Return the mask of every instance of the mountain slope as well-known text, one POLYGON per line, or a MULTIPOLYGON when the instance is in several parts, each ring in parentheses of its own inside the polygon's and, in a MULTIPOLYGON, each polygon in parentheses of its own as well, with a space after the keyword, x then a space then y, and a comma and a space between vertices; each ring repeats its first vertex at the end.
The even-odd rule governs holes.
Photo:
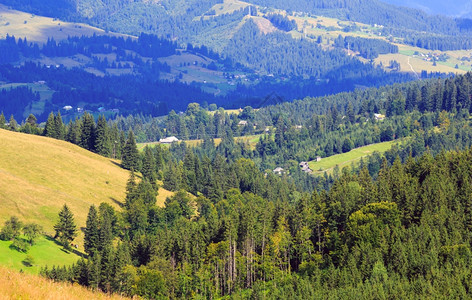
MULTIPOLYGON (((66 142, 43 137, 0 130, 0 178, 0 224, 13 215, 29 222, 36 222, 44 226, 47 233, 53 233, 53 225, 57 219, 57 214, 65 202, 75 215, 76 223, 81 227, 85 226, 85 222, 89 207, 93 204, 98 205, 102 202, 106 202, 118 209, 118 204, 124 200, 126 183, 130 173, 118 166, 118 162, 98 155, 66 142)), ((76 241, 81 245, 81 235, 76 241)), ((158 203, 163 203, 163 199, 158 199, 158 203)), ((160 191, 163 196, 165 191, 160 191)))
POLYGON ((472 2, 468 0, 458 0, 452 1, 432 0, 383 0, 383 1, 391 4, 405 6, 420 9, 425 11, 431 14, 440 14, 447 15, 455 17, 461 17, 472 18, 472 2))

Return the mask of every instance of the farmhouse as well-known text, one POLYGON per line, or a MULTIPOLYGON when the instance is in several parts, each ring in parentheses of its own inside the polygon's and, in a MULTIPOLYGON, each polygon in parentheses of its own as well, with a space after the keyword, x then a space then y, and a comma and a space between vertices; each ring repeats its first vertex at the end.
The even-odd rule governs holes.
POLYGON ((385 115, 379 114, 374 114, 374 118, 377 120, 384 120, 385 119, 385 115))
POLYGON ((278 167, 274 169, 273 172, 274 174, 281 175, 284 173, 284 169, 280 167, 278 167))
POLYGON ((172 137, 163 138, 165 139, 161 139, 158 141, 162 144, 171 144, 171 143, 179 141, 179 139, 174 136, 170 136, 172 137))
POLYGON ((308 162, 300 162, 300 164, 299 165, 303 172, 311 174, 313 171, 309 166, 308 162))

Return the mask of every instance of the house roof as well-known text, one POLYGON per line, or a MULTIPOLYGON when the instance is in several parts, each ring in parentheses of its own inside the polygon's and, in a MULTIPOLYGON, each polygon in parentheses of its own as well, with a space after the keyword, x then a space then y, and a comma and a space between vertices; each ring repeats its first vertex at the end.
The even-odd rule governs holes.
POLYGON ((180 140, 174 136, 170 136, 172 137, 169 137, 162 139, 159 140, 160 143, 172 143, 180 140))

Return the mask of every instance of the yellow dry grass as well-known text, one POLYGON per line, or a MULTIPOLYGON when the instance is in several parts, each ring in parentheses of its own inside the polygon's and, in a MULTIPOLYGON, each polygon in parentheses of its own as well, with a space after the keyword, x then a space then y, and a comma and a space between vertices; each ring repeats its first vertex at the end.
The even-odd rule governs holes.
POLYGON ((0 299, 33 299, 37 300, 48 299, 62 299, 66 300, 83 299, 130 299, 115 295, 109 295, 99 292, 95 292, 87 289, 76 284, 74 285, 66 283, 57 283, 38 276, 30 274, 26 274, 0 267, 0 299))
MULTIPOLYGON (((117 209, 119 203, 124 201, 126 183, 129 177, 129 172, 121 168, 119 162, 95 154, 70 143, 49 138, 7 131, 0 129, 0 227, 7 218, 13 215, 18 216, 21 220, 41 224, 47 232, 52 233, 54 224, 57 220, 57 214, 65 203, 69 206, 75 216, 76 222, 79 227, 84 227, 89 207, 93 204, 98 205, 103 202, 109 203, 117 209)), ((164 203, 162 197, 167 196, 165 190, 160 189, 157 203, 164 203)), ((82 246, 83 235, 81 231, 75 242, 82 246)))
POLYGON ((215 11, 215 15, 217 16, 225 14, 229 14, 249 6, 249 4, 248 3, 237 0, 224 0, 223 3, 219 3, 214 5, 210 10, 214 10, 215 11))
MULTIPOLYGON (((38 16, 23 12, 10 9, 6 6, 0 4, 0 39, 5 38, 6 34, 13 35, 18 38, 22 38, 26 37, 29 41, 40 42, 46 42, 49 37, 54 37, 54 39, 59 40, 65 39, 69 36, 90 36, 94 34, 100 35, 109 34, 103 30, 84 24, 63 22, 63 21, 51 18, 38 16)), ((112 34, 114 35, 125 36, 120 34, 112 34)))

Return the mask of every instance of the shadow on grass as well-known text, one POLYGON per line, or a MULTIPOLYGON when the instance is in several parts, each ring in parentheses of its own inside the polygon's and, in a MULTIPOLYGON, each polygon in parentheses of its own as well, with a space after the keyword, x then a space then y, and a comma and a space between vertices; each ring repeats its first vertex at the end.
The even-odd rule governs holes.
POLYGON ((25 267, 31 267, 34 266, 30 263, 23 260, 22 263, 25 267))
POLYGON ((112 197, 110 197, 111 200, 120 207, 123 207, 124 204, 121 202, 112 197))
POLYGON ((61 247, 61 251, 62 251, 68 254, 72 253, 83 258, 87 258, 87 256, 86 254, 81 252, 77 250, 72 248, 68 250, 63 247, 62 243, 61 243, 52 237, 48 235, 45 235, 45 237, 48 241, 52 241, 53 242, 57 245, 61 247))
POLYGON ((121 168, 123 168, 123 166, 119 163, 115 161, 111 160, 110 161, 110 162, 117 166, 121 168))

